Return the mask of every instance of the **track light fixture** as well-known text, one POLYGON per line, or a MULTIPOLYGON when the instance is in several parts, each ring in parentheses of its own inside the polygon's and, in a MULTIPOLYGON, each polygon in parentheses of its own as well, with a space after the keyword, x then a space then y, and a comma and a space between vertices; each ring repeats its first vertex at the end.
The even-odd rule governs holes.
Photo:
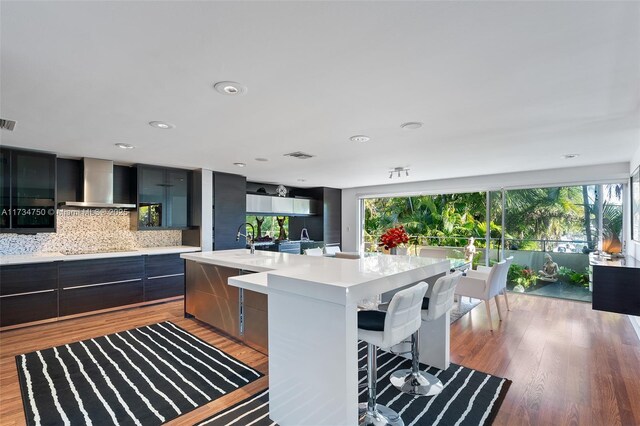
POLYGON ((404 172, 404 174, 407 178, 409 175, 409 168, 403 167, 395 167, 394 169, 389 172, 389 179, 392 179, 394 174, 395 173, 396 173, 398 178, 400 178, 401 177, 403 172, 404 172))

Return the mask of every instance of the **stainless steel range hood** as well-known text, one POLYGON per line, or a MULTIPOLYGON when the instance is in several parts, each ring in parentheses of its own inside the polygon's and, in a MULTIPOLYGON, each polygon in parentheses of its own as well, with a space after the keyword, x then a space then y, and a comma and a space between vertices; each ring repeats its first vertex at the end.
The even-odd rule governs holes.
POLYGON ((59 207, 76 208, 106 208, 135 209, 137 205, 133 204, 113 203, 113 161, 107 160, 88 158, 84 158, 84 177, 83 202, 68 201, 59 203, 59 207))

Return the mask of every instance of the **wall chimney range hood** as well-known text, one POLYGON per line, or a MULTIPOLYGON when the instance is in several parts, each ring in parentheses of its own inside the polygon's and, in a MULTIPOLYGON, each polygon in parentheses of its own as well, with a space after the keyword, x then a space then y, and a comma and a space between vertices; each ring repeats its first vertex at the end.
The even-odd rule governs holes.
POLYGON ((59 203, 59 207, 64 208, 106 208, 133 209, 137 208, 135 204, 113 203, 113 161, 107 160, 88 158, 83 158, 84 168, 83 201, 79 202, 73 201, 68 201, 59 203))

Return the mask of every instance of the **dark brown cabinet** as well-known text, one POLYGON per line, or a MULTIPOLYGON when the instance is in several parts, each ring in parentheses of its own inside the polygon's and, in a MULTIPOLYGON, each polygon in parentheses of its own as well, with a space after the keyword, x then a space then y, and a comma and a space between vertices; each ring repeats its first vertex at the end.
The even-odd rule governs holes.
POLYGON ((36 264, 4 266, 0 267, 0 328, 18 324, 54 318, 58 316, 58 297, 57 262, 36 264))
POLYGON ((185 284, 184 261, 178 252, 169 254, 144 255, 104 258, 99 259, 13 265, 0 267, 0 327, 4 327, 59 317, 84 313, 184 295, 185 284))
POLYGON ((189 211, 190 195, 189 190, 190 186, 191 172, 187 170, 165 168, 143 165, 136 166, 137 174, 137 204, 138 208, 134 220, 134 227, 140 230, 149 229, 186 229, 189 225, 189 211))
POLYGON ((143 302, 143 287, 144 261, 142 256, 111 258, 64 262, 59 267, 60 316, 63 316, 143 302))
POLYGON ((56 156, 52 154, 4 148, 0 152, 0 189, 1 214, 0 230, 7 232, 55 232, 56 194, 56 156))
POLYGON ((180 258, 180 254, 165 254, 163 255, 151 255, 145 256, 144 300, 149 301, 171 297, 184 295, 184 260, 180 258))
POLYGON ((636 316, 640 315, 640 261, 628 257, 623 261, 624 265, 618 265, 621 261, 615 262, 609 262, 617 266, 597 265, 592 265, 593 271, 593 282, 592 309, 597 310, 611 312, 636 316))

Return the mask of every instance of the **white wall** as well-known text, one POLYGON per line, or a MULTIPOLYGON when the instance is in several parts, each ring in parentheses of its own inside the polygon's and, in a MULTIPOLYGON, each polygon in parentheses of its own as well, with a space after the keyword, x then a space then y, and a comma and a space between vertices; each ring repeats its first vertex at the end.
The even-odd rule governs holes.
POLYGON ((211 170, 201 169, 201 182, 202 186, 201 191, 201 221, 200 225, 201 239, 201 251, 211 251, 213 248, 213 235, 212 231, 213 227, 213 222, 211 206, 213 205, 213 176, 211 170))
MULTIPOLYGON (((627 226, 627 232, 626 241, 628 242, 627 247, 627 255, 635 258, 640 260, 640 242, 631 240, 631 231, 630 226, 627 226)), ((630 174, 634 172, 636 168, 640 166, 640 143, 639 142, 638 148, 632 158, 629 171, 630 174)), ((634 316, 629 316, 631 322, 634 328, 639 339, 640 339, 640 317, 634 316)), ((640 142, 640 136, 639 138, 638 138, 640 142)))
MULTIPOLYGON (((629 175, 629 162, 609 164, 513 173, 488 175, 450 179, 350 188, 342 189, 342 242, 344 251, 359 251, 359 198, 382 196, 454 193, 531 187, 557 186, 628 181, 629 175)), ((640 162, 640 150, 634 157, 635 161, 640 162)))
MULTIPOLYGON (((630 217, 629 220, 629 224, 626 228, 627 232, 626 233, 627 249, 626 254, 631 256, 637 259, 640 259, 640 242, 631 240, 630 217)), ((631 163, 630 161, 629 175, 634 172, 636 168, 640 166, 640 144, 639 142, 639 146, 632 158, 631 163)), ((638 140, 640 141, 640 136, 638 140)))

